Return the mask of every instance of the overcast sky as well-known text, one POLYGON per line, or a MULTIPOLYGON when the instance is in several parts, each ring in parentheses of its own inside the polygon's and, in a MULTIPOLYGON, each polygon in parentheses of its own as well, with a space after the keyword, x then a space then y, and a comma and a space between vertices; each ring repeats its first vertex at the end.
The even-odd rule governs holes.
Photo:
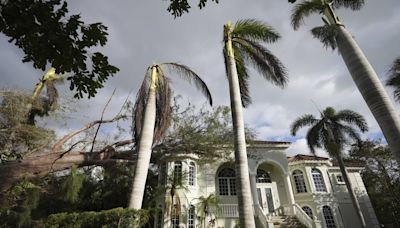
MULTIPOLYGON (((118 89, 106 113, 105 118, 115 115, 130 90, 134 90, 131 96, 133 100, 143 78, 146 67, 153 63, 166 62, 178 62, 189 66, 202 77, 211 90, 215 105, 229 105, 228 83, 226 79, 222 54, 222 34, 223 24, 229 21, 235 22, 239 19, 253 18, 265 21, 276 29, 283 37, 276 43, 267 46, 283 62, 289 72, 289 85, 283 90, 271 85, 256 73, 252 74, 250 86, 253 104, 244 111, 245 123, 259 132, 259 139, 291 141, 292 145, 289 150, 288 154, 309 153, 304 137, 305 129, 300 131, 298 137, 290 137, 289 126, 298 116, 305 114, 313 114, 318 116, 318 110, 330 106, 338 110, 351 109, 362 114, 367 120, 371 130, 363 137, 373 139, 382 137, 382 133, 353 82, 339 54, 325 49, 320 42, 312 38, 309 29, 322 24, 320 16, 316 15, 307 18, 304 25, 297 32, 291 28, 289 19, 292 6, 285 0, 220 0, 219 5, 210 1, 203 10, 196 9, 196 1, 191 1, 192 7, 190 13, 176 19, 166 11, 169 1, 157 0, 122 0, 113 2, 105 0, 82 0, 80 1, 68 1, 71 13, 80 13, 86 23, 101 22, 108 27, 109 41, 102 51, 109 56, 110 62, 120 68, 120 72, 113 78, 107 81, 104 87, 94 99, 79 101, 79 110, 71 115, 68 126, 58 126, 59 134, 81 127, 85 123, 99 118, 103 107, 114 89, 118 89)), ((351 32, 380 77, 381 81, 385 81, 387 77, 386 73, 391 63, 400 53, 400 0, 367 0, 364 8, 359 11, 341 10, 336 12, 347 28, 351 32)), ((22 51, 8 42, 4 35, 0 33, 0 64, 1 86, 31 89, 44 72, 33 69, 31 63, 22 63, 22 51)), ((173 83, 174 92, 183 95, 185 101, 201 104, 205 101, 199 92, 177 78, 173 83)), ((391 98, 392 91, 387 89, 391 98)), ((396 103, 396 110, 400 108, 396 103)), ((64 87, 69 87, 67 82, 64 87)))

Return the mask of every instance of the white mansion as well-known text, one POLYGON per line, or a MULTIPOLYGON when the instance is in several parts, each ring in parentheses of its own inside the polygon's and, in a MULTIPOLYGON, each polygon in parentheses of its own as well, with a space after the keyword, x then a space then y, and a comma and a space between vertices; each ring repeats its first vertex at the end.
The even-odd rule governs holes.
MULTIPOLYGON (((291 223, 288 227, 326 227, 330 228, 341 227, 355 228, 360 226, 359 221, 339 169, 328 158, 305 155, 298 155, 291 157, 286 157, 286 150, 289 146, 290 142, 277 142, 257 141, 248 147, 248 163, 254 207, 255 220, 258 227, 282 227, 291 223)), ((200 220, 197 201, 200 196, 206 197, 213 193, 219 198, 219 210, 209 208, 211 212, 201 227, 234 228, 238 222, 238 203, 234 163, 227 161, 220 161, 204 165, 197 165, 195 161, 186 157, 179 160, 165 162, 163 168, 166 172, 187 173, 187 189, 179 189, 179 195, 181 206, 180 213, 171 217, 171 213, 158 213, 155 226, 162 228, 171 227, 176 228, 180 227, 191 228, 200 227, 200 220)), ((380 227, 360 175, 362 167, 348 166, 347 170, 353 187, 357 195, 364 217, 369 227, 380 227)), ((158 203, 165 210, 165 201, 167 196, 158 203)), ((160 179, 160 183, 166 182, 160 179)))

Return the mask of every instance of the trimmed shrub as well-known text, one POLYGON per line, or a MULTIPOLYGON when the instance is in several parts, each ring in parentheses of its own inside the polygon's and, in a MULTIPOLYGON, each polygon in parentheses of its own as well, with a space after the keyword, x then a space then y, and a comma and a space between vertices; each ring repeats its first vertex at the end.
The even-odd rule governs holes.
POLYGON ((118 227, 139 227, 147 223, 148 219, 148 212, 144 210, 138 210, 119 208, 114 209, 96 212, 92 211, 86 212, 60 213, 51 215, 45 220, 45 227, 54 228, 84 228, 101 227, 105 228, 118 227))

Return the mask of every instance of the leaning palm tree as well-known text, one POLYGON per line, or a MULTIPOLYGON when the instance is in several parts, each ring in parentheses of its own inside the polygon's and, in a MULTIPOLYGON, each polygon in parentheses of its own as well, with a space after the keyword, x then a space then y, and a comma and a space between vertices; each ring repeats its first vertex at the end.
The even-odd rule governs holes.
POLYGON ((134 108, 133 129, 133 133, 134 139, 137 143, 136 147, 138 156, 133 183, 128 208, 141 209, 143 198, 153 144, 159 140, 163 136, 170 124, 171 114, 171 90, 168 77, 165 75, 165 71, 174 72, 190 83, 194 83, 197 88, 203 93, 212 106, 212 100, 211 95, 206 85, 197 74, 187 67, 187 66, 175 63, 165 63, 161 64, 155 64, 148 68, 143 82, 137 96, 134 108))
MULTIPOLYGON (((364 5, 364 0, 301 0, 301 3, 295 4, 291 18, 292 27, 296 30, 301 25, 305 17, 313 13, 322 13, 325 24, 326 25, 312 29, 313 36, 321 40, 325 47, 334 49, 338 49, 355 83, 381 129, 387 141, 392 152, 397 159, 400 160, 400 118, 388 96, 388 95, 374 70, 352 36, 334 13, 334 9, 342 7, 358 10, 364 5)), ((288 1, 293 3, 297 0, 290 0, 288 1)))
POLYGON ((229 83, 231 106, 231 110, 233 123, 234 137, 235 159, 238 187, 239 212, 240 226, 250 228, 255 226, 249 177, 244 127, 242 106, 247 107, 251 102, 248 86, 249 75, 246 64, 251 63, 265 79, 280 87, 284 87, 287 82, 287 77, 285 69, 281 62, 268 49, 261 45, 261 42, 275 42, 280 38, 279 34, 273 30, 273 28, 262 22, 253 19, 239 20, 234 26, 230 23, 224 25, 224 45, 223 52, 225 60, 226 71, 229 83))
POLYGON ((35 122, 34 118, 38 115, 39 116, 48 115, 48 112, 55 109, 57 106, 58 99, 59 97, 57 89, 55 84, 63 81, 63 77, 55 73, 55 68, 50 68, 42 77, 40 80, 35 86, 33 94, 31 98, 31 102, 28 105, 28 111, 27 122, 33 125, 35 122), (44 87, 46 87, 46 98, 40 97, 40 95, 44 87))
POLYGON ((350 110, 342 110, 337 112, 332 107, 328 107, 320 113, 321 117, 320 120, 309 114, 302 116, 295 120, 291 127, 291 133, 294 137, 298 130, 303 127, 310 126, 306 137, 308 145, 312 153, 315 154, 315 148, 324 148, 330 156, 336 158, 338 163, 347 188, 358 216, 361 222, 362 227, 366 227, 365 220, 361 211, 360 206, 349 179, 342 157, 342 150, 344 145, 350 140, 354 140, 360 142, 361 139, 357 130, 364 132, 368 130, 367 124, 364 118, 359 114, 350 110))
POLYGON ((389 71, 389 78, 387 82, 386 81, 386 85, 393 87, 395 89, 394 92, 394 96, 397 101, 400 102, 400 57, 398 57, 393 63, 389 71))

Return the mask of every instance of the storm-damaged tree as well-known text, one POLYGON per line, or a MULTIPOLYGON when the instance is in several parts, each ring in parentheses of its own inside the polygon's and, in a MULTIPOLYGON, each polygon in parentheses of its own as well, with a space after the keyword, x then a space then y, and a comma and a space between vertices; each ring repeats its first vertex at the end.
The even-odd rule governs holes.
MULTIPOLYGON (((311 31, 314 37, 322 41, 323 45, 327 48, 338 49, 357 87, 379 125, 383 133, 394 156, 400 161, 400 118, 393 105, 388 95, 378 77, 375 71, 352 36, 335 14, 334 10, 342 7, 354 10, 359 10, 364 4, 364 0, 302 0, 294 6, 291 17, 291 22, 294 29, 297 30, 303 22, 304 18, 314 13, 323 14, 324 26, 313 28, 311 31)), ((288 0, 293 3, 297 0, 288 0)))
POLYGON ((175 63, 165 63, 161 64, 155 64, 147 69, 143 82, 137 96, 134 108, 133 125, 133 133, 134 141, 138 143, 136 147, 137 153, 137 163, 135 167, 135 174, 132 187, 132 191, 130 195, 129 208, 141 209, 145 187, 146 179, 149 167, 153 144, 159 140, 164 135, 170 124, 171 116, 171 89, 169 83, 169 78, 165 75, 165 71, 169 71, 169 73, 175 73, 185 80, 195 85, 199 89, 212 106, 212 99, 208 88, 201 78, 194 72, 186 66, 175 63))
POLYGON ((390 69, 389 72, 389 78, 385 84, 394 88, 394 96, 397 101, 400 102, 400 57, 398 57, 392 64, 390 69))
POLYGON ((89 98, 94 97, 98 89, 103 87, 104 82, 111 76, 112 76, 119 70, 114 66, 109 64, 107 56, 97 51, 92 52, 92 47, 103 46, 107 43, 107 27, 100 23, 85 24, 81 19, 80 14, 70 14, 68 11, 67 1, 61 0, 6 0, 0 2, 0 32, 10 38, 9 42, 14 44, 24 52, 23 62, 32 62, 34 68, 44 70, 49 66, 54 67, 57 74, 66 72, 67 80, 71 80, 70 89, 76 91, 75 97, 82 98, 86 93, 89 98))
POLYGON ((275 42, 281 37, 272 27, 262 22, 252 19, 245 20, 239 20, 234 26, 230 23, 224 25, 224 31, 223 35, 224 41, 223 53, 225 61, 226 71, 229 83, 230 96, 234 135, 235 161, 237 177, 240 226, 250 228, 255 226, 252 198, 251 194, 247 159, 246 144, 244 127, 242 106, 247 107, 251 102, 248 85, 249 76, 246 64, 251 64, 265 79, 278 86, 283 88, 287 82, 287 75, 283 64, 266 48, 260 42, 275 42))
POLYGON ((349 194, 361 223, 362 227, 366 227, 365 219, 361 211, 360 206, 349 179, 342 156, 343 151, 343 147, 349 140, 353 140, 357 142, 361 141, 358 131, 364 132, 368 130, 366 120, 359 114, 350 110, 342 110, 337 112, 332 107, 328 107, 320 113, 320 119, 315 118, 313 115, 307 114, 300 117, 293 122, 291 126, 291 133, 294 137, 298 130, 303 127, 310 126, 306 136, 307 142, 311 152, 315 155, 315 148, 322 148, 326 150, 330 156, 336 158, 338 163, 349 194))

